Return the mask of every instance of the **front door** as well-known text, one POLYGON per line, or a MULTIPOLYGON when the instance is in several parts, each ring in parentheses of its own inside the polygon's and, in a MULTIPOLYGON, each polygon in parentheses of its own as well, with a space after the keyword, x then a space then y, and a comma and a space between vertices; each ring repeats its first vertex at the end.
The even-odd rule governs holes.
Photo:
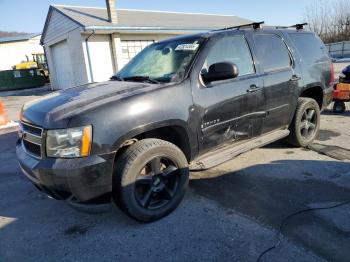
POLYGON ((200 129, 200 154, 226 142, 233 142, 250 138, 261 134, 263 119, 265 115, 264 107, 263 82, 262 76, 257 75, 254 65, 250 49, 243 33, 239 34, 226 33, 220 36, 215 39, 211 39, 207 46, 207 54, 202 60, 201 73, 205 73, 212 64, 220 62, 231 62, 237 65, 239 72, 238 78, 208 83, 204 83, 199 75, 199 85, 194 87, 194 102, 199 109, 201 118, 200 129))

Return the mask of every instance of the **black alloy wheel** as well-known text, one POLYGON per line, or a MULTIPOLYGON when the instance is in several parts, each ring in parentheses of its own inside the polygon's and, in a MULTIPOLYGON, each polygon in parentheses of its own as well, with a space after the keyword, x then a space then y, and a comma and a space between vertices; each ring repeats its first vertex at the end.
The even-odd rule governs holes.
POLYGON ((189 173, 188 162, 183 152, 175 145, 167 141, 152 138, 149 138, 138 141, 124 150, 122 154, 117 157, 114 168, 112 195, 114 201, 121 210, 131 217, 142 222, 151 222, 166 216, 176 209, 181 202, 185 195, 189 180, 189 173))
POLYGON ((168 204, 172 200, 175 195, 179 185, 180 175, 178 168, 171 160, 166 157, 155 157, 143 167, 138 176, 135 182, 135 196, 138 202, 143 208, 150 209, 157 209, 162 207, 168 204))

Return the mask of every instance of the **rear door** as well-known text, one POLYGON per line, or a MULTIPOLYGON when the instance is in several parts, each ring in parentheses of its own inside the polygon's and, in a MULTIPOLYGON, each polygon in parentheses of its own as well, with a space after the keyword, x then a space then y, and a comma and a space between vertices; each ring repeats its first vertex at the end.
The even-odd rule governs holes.
POLYGON ((294 108, 294 102, 297 90, 298 84, 301 78, 294 72, 294 62, 290 51, 282 36, 272 33, 266 33, 262 32, 254 34, 254 40, 256 47, 258 57, 259 65, 263 74, 264 84, 264 91, 266 102, 266 107, 267 115, 264 121, 263 133, 265 133, 282 127, 286 127, 290 122, 290 118, 294 108))

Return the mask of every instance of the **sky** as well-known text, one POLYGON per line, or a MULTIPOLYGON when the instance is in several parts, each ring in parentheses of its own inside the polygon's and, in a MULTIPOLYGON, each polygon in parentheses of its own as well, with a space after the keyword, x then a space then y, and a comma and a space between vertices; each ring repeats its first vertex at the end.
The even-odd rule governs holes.
MULTIPOLYGON (((203 0, 199 1, 193 0, 175 0, 171 1, 163 0, 154 0, 150 1, 142 0, 117 0, 117 7, 122 8, 152 10, 157 10, 187 12, 211 13, 218 14, 235 15, 255 21, 265 21, 266 24, 275 25, 290 25, 302 22, 306 6, 317 0, 257 0, 253 1, 243 0, 203 0)), ((105 0, 8 0, 0 0, 0 31, 13 31, 37 33, 42 31, 46 17, 49 5, 54 4, 59 4, 85 6, 92 6, 105 7, 105 0)))

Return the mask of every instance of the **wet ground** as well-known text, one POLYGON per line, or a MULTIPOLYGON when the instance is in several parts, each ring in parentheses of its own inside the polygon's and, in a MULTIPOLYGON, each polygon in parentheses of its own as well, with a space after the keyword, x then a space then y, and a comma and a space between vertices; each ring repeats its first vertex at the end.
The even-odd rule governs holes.
MULTIPOLYGON (((312 208, 322 208, 344 203, 342 206, 328 210, 308 211, 290 218, 283 224, 282 235, 327 260, 338 261, 346 261, 350 254, 350 223, 347 218, 350 213, 350 177, 349 163, 343 163, 330 160, 318 160, 280 159, 266 163, 250 165, 236 171, 231 171, 225 168, 210 171, 215 177, 211 176, 192 181, 191 186, 194 192, 214 201, 228 210, 233 210, 279 232, 282 221, 291 214, 312 208)), ((257 150, 266 155, 269 148, 257 150)), ((275 258, 273 250, 270 254, 271 258, 275 258)), ((259 152, 252 152, 251 156, 259 152)), ((310 159, 314 152, 310 153, 310 159)))

